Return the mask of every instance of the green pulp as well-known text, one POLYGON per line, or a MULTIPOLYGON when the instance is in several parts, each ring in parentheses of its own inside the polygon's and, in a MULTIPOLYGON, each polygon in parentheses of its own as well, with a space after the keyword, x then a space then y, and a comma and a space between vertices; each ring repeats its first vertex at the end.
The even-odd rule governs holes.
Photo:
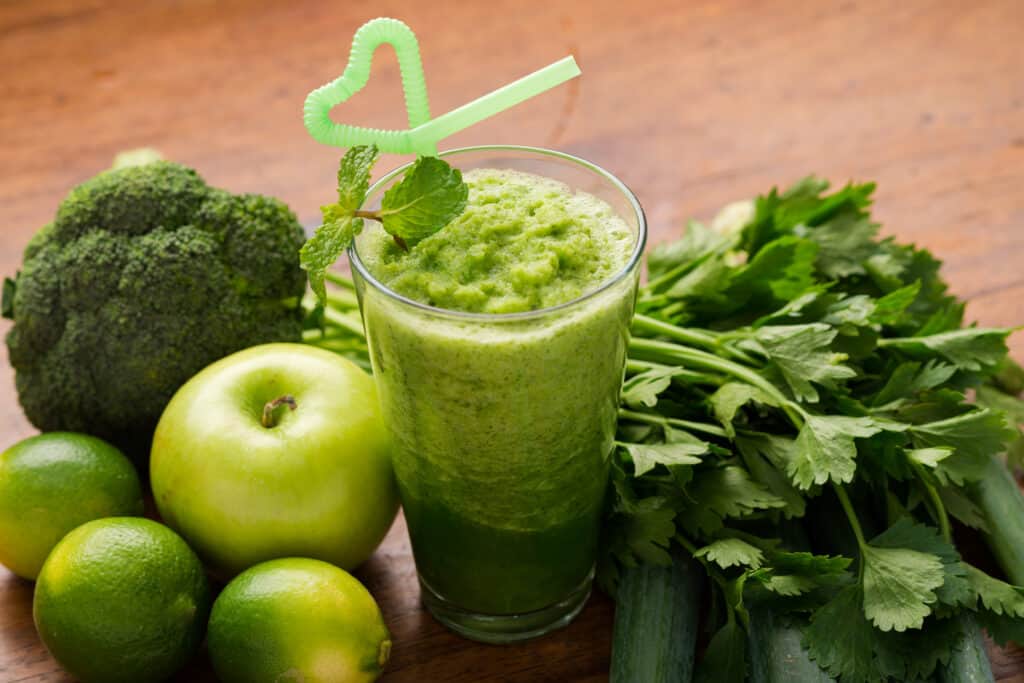
POLYGON ((632 250, 634 235, 608 204, 586 193, 575 193, 562 183, 534 175, 509 170, 475 169, 464 174, 470 193, 466 210, 450 224, 405 252, 382 230, 373 230, 368 236, 368 249, 360 251, 370 271, 389 288, 411 299, 442 309, 496 314, 528 311, 549 307, 574 300, 614 276, 625 265, 632 250))
MULTIPOLYGON (((482 316, 470 317, 412 306, 360 281, 363 313, 383 414, 394 444, 393 460, 420 578, 433 593, 464 611, 492 615, 526 614, 557 603, 588 580, 594 561, 636 285, 635 271, 584 300, 522 319, 482 316)), ((634 237, 605 203, 543 178, 519 173, 479 171, 468 173, 471 217, 416 245, 408 256, 395 256, 387 240, 361 236, 358 251, 371 273, 410 298, 437 306, 487 311, 512 305, 530 308, 560 304, 594 290, 625 269, 634 237), (535 262, 565 253, 566 272, 541 281, 520 279, 515 260, 535 262), (468 254, 477 242, 485 245, 500 241, 489 270, 468 254), (460 286, 486 294, 483 304, 460 306, 460 286), (485 215, 499 216, 505 229, 487 232, 485 215), (590 263, 584 270, 573 253, 590 263), (488 214, 496 196, 500 209, 488 214), (468 244, 471 228, 481 233, 468 244), (562 227, 548 230, 550 220, 562 227)))

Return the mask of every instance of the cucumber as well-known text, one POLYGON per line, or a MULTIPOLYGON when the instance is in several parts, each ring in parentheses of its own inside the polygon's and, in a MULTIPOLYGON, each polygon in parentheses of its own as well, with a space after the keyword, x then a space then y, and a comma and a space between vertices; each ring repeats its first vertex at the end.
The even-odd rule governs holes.
POLYGON ((803 647, 801 622, 792 617, 776 615, 768 607, 758 606, 750 611, 748 646, 751 667, 749 679, 751 683, 830 683, 835 681, 813 661, 803 647))
MULTIPOLYGON (((766 605, 756 605, 749 610, 748 647, 751 667, 749 679, 751 683, 829 683, 835 680, 824 671, 812 660, 802 644, 802 632, 807 620, 802 617, 777 614, 766 605)), ((810 551, 810 542, 803 525, 794 521, 782 521, 775 530, 782 541, 783 547, 791 551, 810 551)))
POLYGON ((972 615, 965 613, 959 618, 960 634, 949 661, 945 666, 940 666, 936 678, 939 683, 994 683, 994 678, 980 629, 972 615))
POLYGON ((1016 585, 1024 585, 1024 498, 1016 481, 998 456, 992 456, 983 477, 979 482, 974 499, 986 517, 988 530, 984 536, 998 563, 1011 582, 1016 585))
POLYGON ((698 611, 703 580, 703 570, 680 552, 674 556, 672 566, 666 567, 645 564, 625 571, 617 590, 609 683, 691 683, 694 666, 694 653, 698 624, 698 611))

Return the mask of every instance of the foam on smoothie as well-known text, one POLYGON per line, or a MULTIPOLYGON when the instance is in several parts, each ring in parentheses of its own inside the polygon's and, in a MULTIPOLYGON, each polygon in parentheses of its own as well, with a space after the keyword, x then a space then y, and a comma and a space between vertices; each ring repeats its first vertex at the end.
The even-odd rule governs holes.
POLYGON ((512 170, 474 169, 463 175, 469 190, 467 208, 458 218, 405 253, 385 232, 370 224, 358 250, 370 272, 389 288, 410 299, 448 310, 493 314, 531 311, 573 301, 615 276, 628 262, 635 238, 626 224, 605 201, 549 178, 512 170))

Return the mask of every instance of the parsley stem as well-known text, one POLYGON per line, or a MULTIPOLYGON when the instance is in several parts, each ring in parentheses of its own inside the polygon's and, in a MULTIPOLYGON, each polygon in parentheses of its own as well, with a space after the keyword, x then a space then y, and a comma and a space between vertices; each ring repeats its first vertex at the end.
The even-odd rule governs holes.
POLYGON ((938 525, 943 539, 952 544, 952 535, 949 517, 937 489, 929 482, 924 478, 921 466, 913 462, 913 468, 918 476, 918 481, 923 487, 927 496, 931 513, 935 521, 938 525))
POLYGON ((750 368, 701 350, 661 341, 633 338, 628 347, 637 359, 688 365, 703 369, 714 370, 741 380, 759 388, 781 405, 786 406, 792 403, 783 393, 770 382, 750 368))
POLYGON ((657 291, 662 285, 673 282, 683 274, 689 270, 695 268, 698 263, 707 259, 698 259, 685 261, 664 273, 660 276, 648 282, 643 290, 657 295, 657 291))
POLYGON ((744 352, 725 345, 716 333, 695 329, 684 328, 638 313, 633 318, 633 329, 661 335, 681 342, 715 351, 723 352, 739 360, 750 363, 756 360, 744 352))
POLYGON ((659 369, 666 369, 672 371, 673 377, 695 384, 705 384, 719 386, 726 381, 721 376, 704 373, 699 372, 653 362, 627 359, 626 370, 628 374, 637 374, 646 370, 659 369))
MULTIPOLYGON (((832 486, 845 513, 856 538, 859 548, 863 551, 867 544, 860 524, 844 486, 837 484, 833 482, 832 486)), ((863 561, 859 565, 863 567, 863 561)))
POLYGON ((341 328, 361 338, 365 339, 365 334, 361 319, 338 311, 331 308, 325 308, 323 312, 325 322, 329 325, 341 328))
POLYGON ((724 429, 716 425, 660 416, 626 409, 619 409, 619 418, 657 426, 670 425, 725 438, 727 434, 724 429))

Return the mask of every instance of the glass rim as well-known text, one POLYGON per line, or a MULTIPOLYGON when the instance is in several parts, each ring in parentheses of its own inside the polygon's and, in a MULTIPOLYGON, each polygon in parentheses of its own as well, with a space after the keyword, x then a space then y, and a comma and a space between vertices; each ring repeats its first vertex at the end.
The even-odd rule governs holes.
MULTIPOLYGON (((626 197, 636 217, 638 230, 633 250, 626 264, 612 276, 595 287, 568 301, 555 305, 534 310, 509 313, 486 313, 462 311, 443 308, 417 301, 395 291, 374 277, 359 256, 354 239, 347 250, 351 266, 374 288, 401 303, 437 316, 492 322, 529 320, 542 317, 554 312, 578 306, 613 287, 630 275, 637 266, 646 245, 647 235, 646 217, 638 199, 629 187, 614 175, 600 166, 584 159, 570 154, 545 148, 519 145, 478 145, 451 149, 438 153, 439 158, 473 152, 525 152, 570 162, 595 173, 609 182, 626 197)), ((371 185, 367 193, 368 198, 415 162, 411 161, 396 167, 371 185)))

